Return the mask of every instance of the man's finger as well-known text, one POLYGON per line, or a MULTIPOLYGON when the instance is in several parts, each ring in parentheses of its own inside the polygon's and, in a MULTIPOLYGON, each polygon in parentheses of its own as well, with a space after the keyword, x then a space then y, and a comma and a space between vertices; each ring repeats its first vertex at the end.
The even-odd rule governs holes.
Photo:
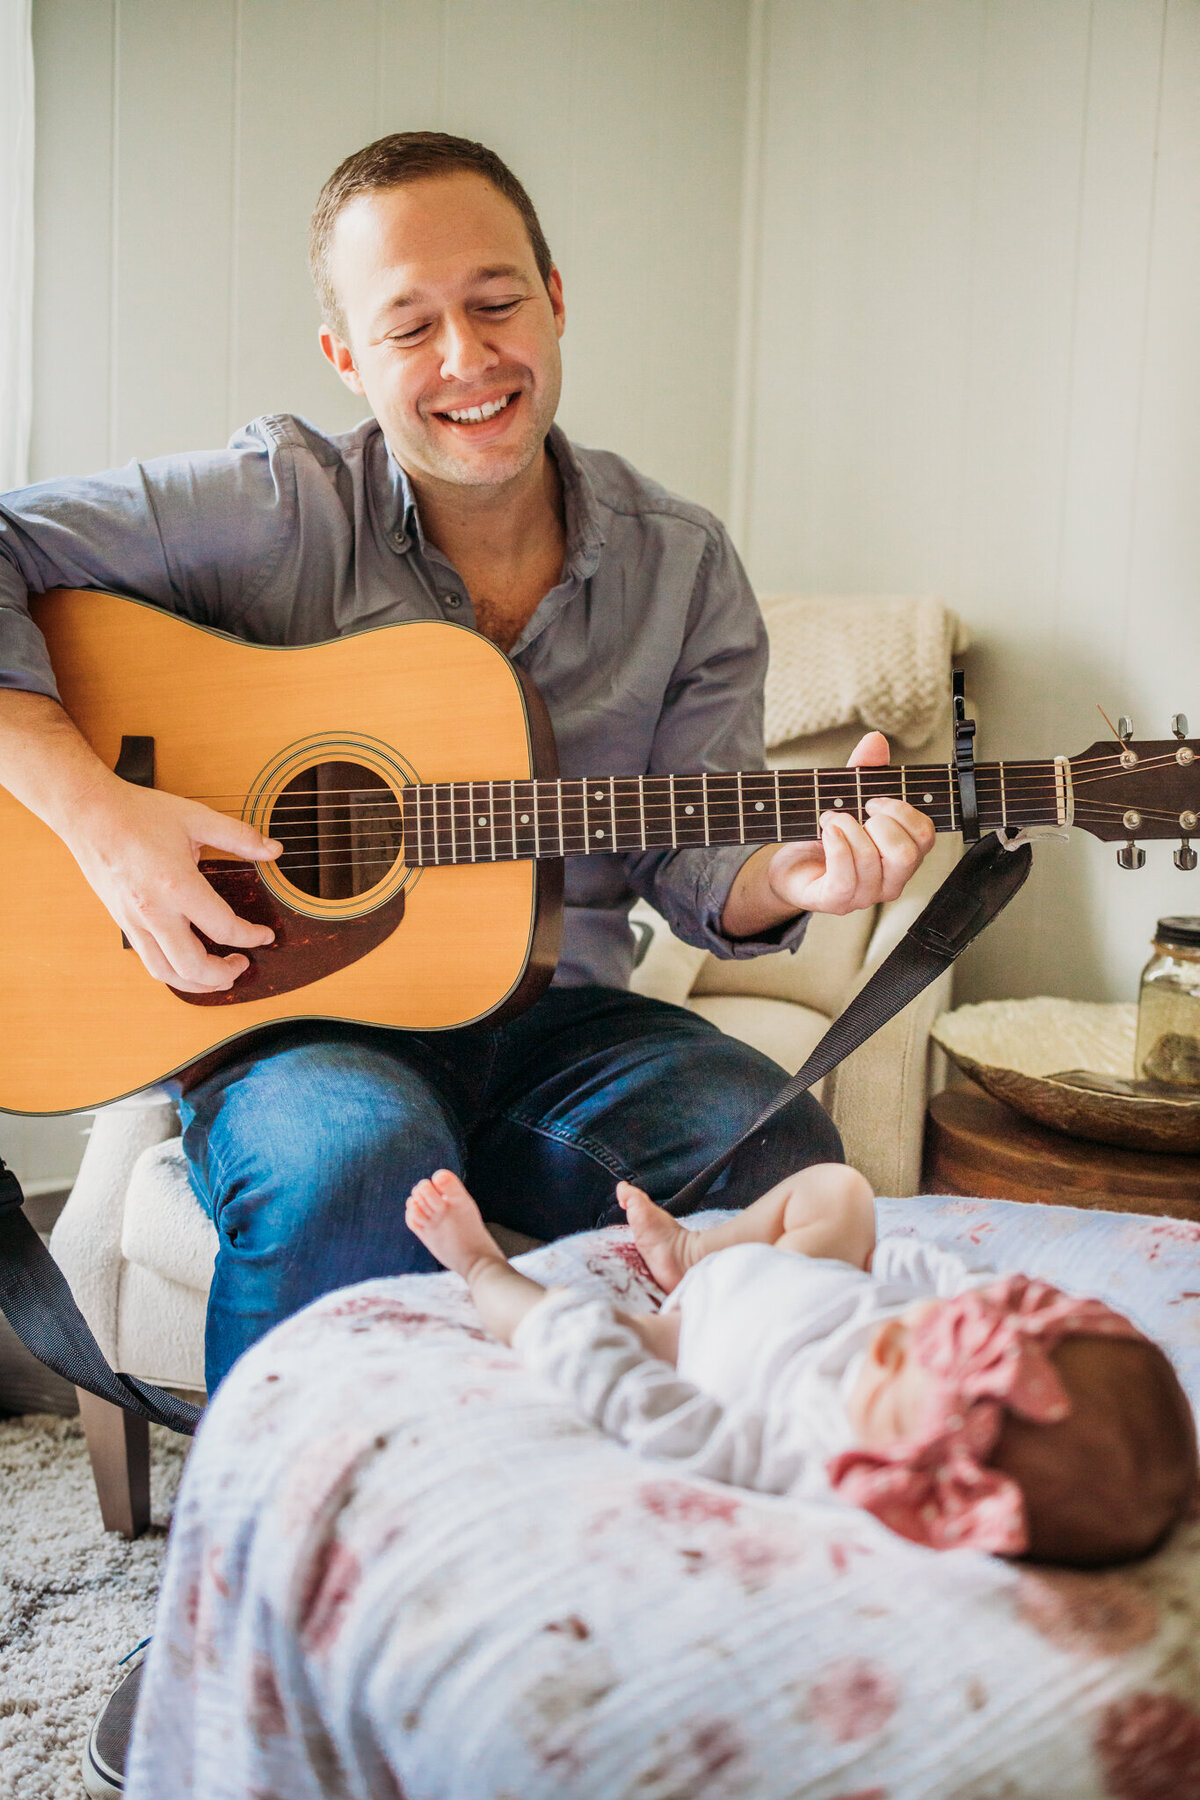
POLYGON ((848 828, 853 825, 863 838, 872 859, 877 859, 878 853, 856 822, 849 820, 834 820, 830 815, 821 819, 821 841, 825 852, 826 872, 814 886, 814 902, 821 911, 843 914, 863 902, 856 900, 861 883, 859 859, 851 842, 848 828))
POLYGON ((936 831, 932 819, 899 798, 878 796, 866 801, 865 811, 871 819, 884 815, 890 816, 916 844, 922 855, 929 854, 936 841, 936 831))
POLYGON ((883 901, 889 901, 897 897, 922 861, 922 851, 897 820, 889 814, 872 815, 866 829, 868 834, 878 848, 881 862, 881 886, 879 898, 883 901))
POLYGON ((226 989, 246 965, 244 958, 237 958, 235 967, 228 966, 234 959, 223 959, 207 956, 199 942, 191 933, 187 934, 198 956, 193 964, 193 952, 167 954, 149 928, 129 924, 124 928, 131 945, 153 978, 187 993, 209 993, 226 989), (177 961, 192 965, 192 973, 176 965, 177 961), (210 963, 213 971, 212 975, 207 974, 210 963))
POLYGON ((847 767, 887 766, 890 761, 890 749, 887 738, 880 732, 873 731, 866 734, 858 743, 848 759, 847 767))
POLYGON ((256 829, 244 821, 232 818, 206 807, 197 806, 188 821, 195 846, 204 844, 251 861, 272 860, 282 852, 283 844, 277 840, 266 838, 256 829))
POLYGON ((275 934, 269 926, 240 918, 205 877, 197 872, 195 880, 179 898, 182 910, 187 920, 215 943, 241 949, 260 947, 273 943, 275 934))

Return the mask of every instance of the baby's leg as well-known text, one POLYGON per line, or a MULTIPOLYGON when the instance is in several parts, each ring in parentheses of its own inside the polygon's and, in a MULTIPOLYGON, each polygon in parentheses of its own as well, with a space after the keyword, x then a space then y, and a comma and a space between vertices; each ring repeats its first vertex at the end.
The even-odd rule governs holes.
POLYGON ((417 1183, 406 1204, 406 1224, 444 1266, 465 1278, 482 1323, 492 1335, 510 1344, 514 1331, 526 1314, 546 1296, 544 1287, 512 1268, 484 1223, 477 1205, 456 1175, 444 1169, 417 1183))
POLYGON ((874 1196, 869 1183, 859 1172, 840 1164, 813 1165, 780 1185, 789 1190, 785 1198, 782 1232, 775 1247, 811 1257, 837 1259, 868 1270, 876 1243, 874 1196))
POLYGON ((873 1192, 863 1176, 842 1164, 818 1164, 791 1175, 727 1222, 699 1230, 687 1230, 639 1190, 624 1182, 617 1187, 617 1200, 626 1210, 636 1244, 656 1280, 668 1293, 677 1285, 688 1268, 707 1255, 739 1243, 760 1242, 812 1256, 835 1257, 866 1268, 875 1244, 873 1192))

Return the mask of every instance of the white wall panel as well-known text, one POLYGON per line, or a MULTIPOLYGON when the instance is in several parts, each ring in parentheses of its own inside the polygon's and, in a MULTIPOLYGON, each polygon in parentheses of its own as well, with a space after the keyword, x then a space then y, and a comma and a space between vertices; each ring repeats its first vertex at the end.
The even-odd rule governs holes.
POLYGON ((236 426, 263 410, 295 410, 335 429, 354 424, 363 409, 325 366, 316 347, 317 315, 305 265, 307 220, 322 180, 347 153, 385 131, 434 127, 483 138, 511 162, 533 196, 566 282, 569 308, 563 422, 580 440, 618 449, 671 486, 719 509, 727 502, 746 19, 743 0, 251 0, 36 0, 35 24, 39 79, 39 279, 36 316, 35 477, 88 470, 111 461, 221 443, 236 426))
MULTIPOLYGON (((1200 8, 1182 0, 943 0, 766 0, 761 203, 745 540, 752 575, 765 590, 941 592, 967 619, 976 640, 969 667, 983 718, 981 755, 1017 757, 1077 752, 1105 730, 1095 708, 1131 712, 1141 733, 1164 735, 1170 711, 1187 710, 1200 730, 1200 511, 1194 501, 1200 475, 1200 106, 1200 8)), ((1177 874, 1167 845, 1151 848, 1145 874, 1121 875, 1110 851, 1076 833, 1069 848, 1042 848, 1028 892, 971 954, 960 984, 967 995, 1048 992, 1099 998, 1131 995, 1156 915, 1200 909, 1200 877, 1177 874)))

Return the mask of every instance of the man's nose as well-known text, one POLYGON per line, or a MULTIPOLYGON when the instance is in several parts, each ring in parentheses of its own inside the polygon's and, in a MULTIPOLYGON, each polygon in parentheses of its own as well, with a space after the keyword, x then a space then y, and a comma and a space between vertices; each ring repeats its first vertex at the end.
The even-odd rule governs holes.
POLYGON ((500 358, 473 321, 468 318, 451 319, 444 321, 442 340, 442 357, 440 373, 443 379, 464 382, 478 379, 497 365, 500 358))

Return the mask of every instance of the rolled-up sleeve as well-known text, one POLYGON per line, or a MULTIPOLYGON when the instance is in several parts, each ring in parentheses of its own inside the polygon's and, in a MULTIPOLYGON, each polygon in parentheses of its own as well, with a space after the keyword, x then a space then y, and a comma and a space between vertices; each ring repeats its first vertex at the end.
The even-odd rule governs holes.
POLYGON ((798 1472, 776 1459, 774 1481, 767 1487, 764 1478, 764 1421, 752 1412, 726 1409, 647 1351, 636 1332, 620 1320, 610 1305, 571 1289, 553 1290, 527 1314, 514 1335, 513 1346, 528 1368, 555 1388, 585 1418, 640 1455, 669 1462, 687 1473, 762 1491, 787 1492, 798 1472))
MULTIPOLYGON (((738 555, 724 530, 715 527, 699 565, 693 589, 683 649, 656 727, 649 773, 715 773, 764 769, 763 688, 768 656, 767 636, 761 613, 738 555)), ((734 939, 723 931, 720 917, 736 876, 758 844, 649 851, 626 859, 630 884, 664 916, 675 935, 724 959, 751 957, 783 948, 795 950, 803 939, 808 915, 800 915, 758 938, 734 939)))

